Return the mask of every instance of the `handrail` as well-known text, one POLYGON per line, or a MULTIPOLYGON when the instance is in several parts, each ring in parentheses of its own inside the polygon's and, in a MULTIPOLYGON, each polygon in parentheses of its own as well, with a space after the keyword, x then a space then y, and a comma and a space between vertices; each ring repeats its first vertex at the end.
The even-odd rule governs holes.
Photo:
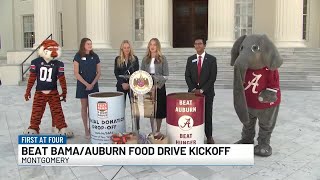
MULTIPOLYGON (((27 73, 30 68, 30 65, 24 72, 24 67, 23 69, 24 63, 38 50, 41 46, 41 42, 37 47, 37 48, 33 50, 27 58, 20 64, 21 66, 21 80, 23 80, 23 76, 27 73)), ((50 37, 52 40, 52 34, 51 34, 44 40, 48 40, 50 37)))

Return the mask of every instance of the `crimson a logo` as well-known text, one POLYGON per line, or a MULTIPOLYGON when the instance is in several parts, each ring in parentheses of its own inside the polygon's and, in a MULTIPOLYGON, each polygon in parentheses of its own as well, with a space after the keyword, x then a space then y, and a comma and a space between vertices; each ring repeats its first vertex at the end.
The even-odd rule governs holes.
POLYGON ((183 116, 181 116, 178 121, 178 125, 181 130, 186 131, 190 130, 193 126, 194 125, 194 121, 193 121, 192 117, 185 115, 183 116))

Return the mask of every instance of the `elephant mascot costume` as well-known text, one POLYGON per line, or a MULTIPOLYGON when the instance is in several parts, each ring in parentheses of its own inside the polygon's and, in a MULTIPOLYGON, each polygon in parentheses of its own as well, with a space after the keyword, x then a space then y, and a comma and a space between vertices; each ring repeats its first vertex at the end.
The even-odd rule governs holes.
POLYGON ((233 85, 234 107, 239 118, 243 125, 241 139, 235 143, 238 144, 254 144, 255 130, 256 122, 258 118, 259 132, 257 139, 258 143, 254 148, 254 153, 259 156, 270 156, 272 153, 272 149, 270 143, 271 134, 275 126, 278 114, 281 99, 281 95, 279 83, 279 74, 277 69, 281 66, 283 62, 274 44, 270 41, 266 35, 259 35, 255 34, 248 36, 244 35, 237 39, 232 48, 231 53, 231 66, 234 66, 234 80, 233 85))

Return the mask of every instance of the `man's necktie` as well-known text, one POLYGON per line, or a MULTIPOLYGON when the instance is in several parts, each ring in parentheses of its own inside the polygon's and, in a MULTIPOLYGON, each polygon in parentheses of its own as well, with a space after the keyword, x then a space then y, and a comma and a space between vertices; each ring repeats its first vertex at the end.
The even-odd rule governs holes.
POLYGON ((202 60, 202 56, 199 56, 198 59, 198 65, 197 63, 198 69, 197 67, 198 71, 198 85, 200 83, 200 79, 201 69, 202 60))

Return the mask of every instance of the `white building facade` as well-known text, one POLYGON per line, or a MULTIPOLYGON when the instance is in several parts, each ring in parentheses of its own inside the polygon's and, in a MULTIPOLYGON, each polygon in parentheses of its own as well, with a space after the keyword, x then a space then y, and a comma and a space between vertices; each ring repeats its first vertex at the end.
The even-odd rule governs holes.
POLYGON ((151 38, 156 37, 160 40, 163 47, 169 48, 192 47, 192 39, 197 36, 206 36, 207 40, 207 47, 231 47, 235 39, 242 35, 255 33, 266 34, 275 42, 278 47, 305 47, 320 48, 320 0, 0 0, 0 56, 6 56, 7 51, 22 51, 26 49, 31 49, 51 34, 65 49, 77 49, 81 38, 86 37, 90 38, 94 44, 94 48, 118 48, 122 40, 127 39, 132 41, 136 48, 144 47, 151 38))

